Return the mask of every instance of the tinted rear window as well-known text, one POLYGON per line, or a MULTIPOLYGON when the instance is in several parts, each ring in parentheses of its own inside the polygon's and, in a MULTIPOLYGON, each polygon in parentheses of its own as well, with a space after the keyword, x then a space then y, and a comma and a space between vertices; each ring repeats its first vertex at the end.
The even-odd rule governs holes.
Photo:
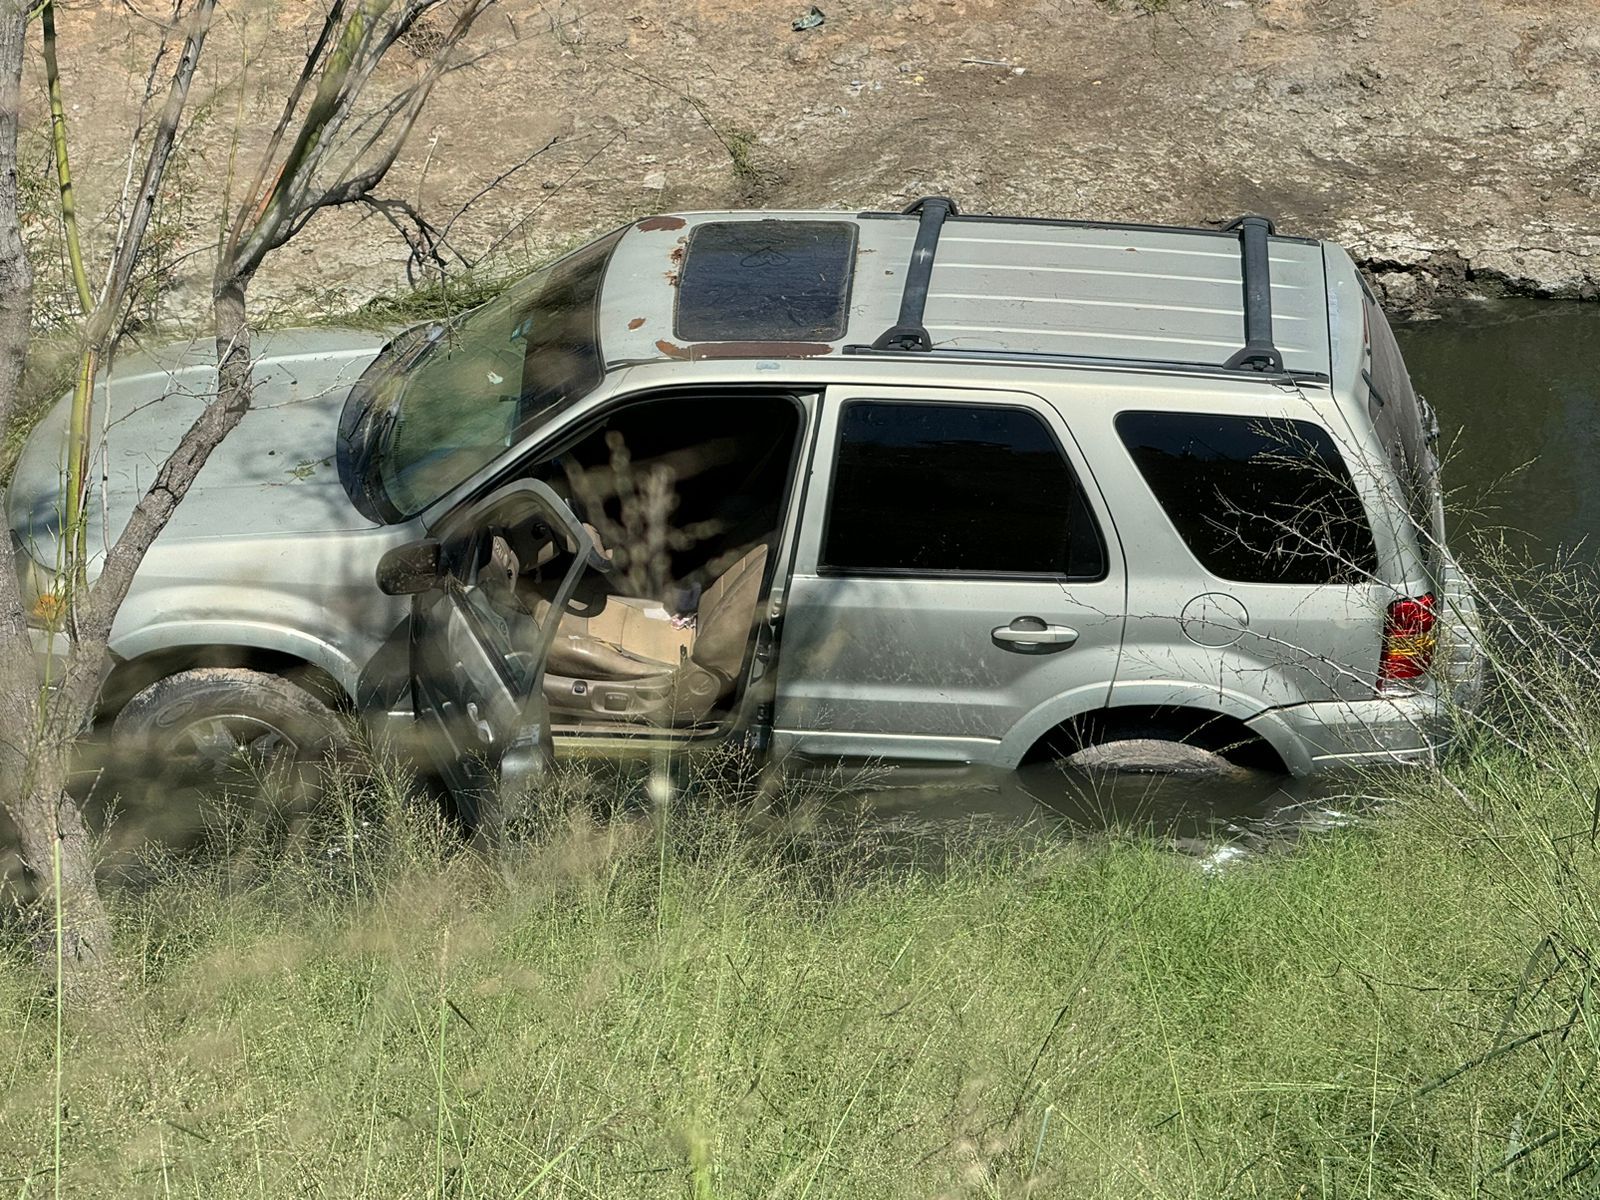
POLYGON ((1375 552, 1365 513, 1346 466, 1328 432, 1315 424, 1284 419, 1129 411, 1117 417, 1116 428, 1144 478, 1190 550, 1208 571, 1222 578, 1242 582, 1313 584, 1360 582, 1376 569, 1375 552))
POLYGON ((678 285, 676 335, 685 341, 833 341, 844 335, 856 240, 856 226, 844 222, 760 220, 701 224, 692 231, 678 285))
POLYGON ((1071 468, 1049 428, 1037 413, 1025 409, 990 406, 859 401, 847 404, 841 416, 833 487, 821 565, 833 571, 973 575, 1009 574, 1096 580, 1106 573, 1106 554, 1100 534, 1071 468))

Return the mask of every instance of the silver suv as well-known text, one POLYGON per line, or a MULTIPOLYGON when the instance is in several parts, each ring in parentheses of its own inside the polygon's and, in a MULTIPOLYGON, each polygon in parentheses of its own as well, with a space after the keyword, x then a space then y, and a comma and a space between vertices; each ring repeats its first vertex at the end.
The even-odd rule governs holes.
MULTIPOLYGON (((1173 739, 1301 775, 1356 763, 1430 761, 1479 672, 1474 614, 1445 544, 1432 414, 1412 388, 1387 321, 1344 250, 1276 233, 1263 217, 1199 230, 971 215, 933 197, 901 213, 724 212, 650 217, 606 235, 454 320, 381 337, 315 330, 262 337, 255 408, 210 462, 142 568, 115 626, 104 704, 123 734, 155 740, 162 755, 321 745, 336 707, 422 724, 453 788, 470 795, 494 772, 569 754, 617 755, 732 736, 788 762, 852 759, 1007 767, 1128 737, 1173 739)), ((209 349, 202 343, 127 362, 108 388, 107 482, 94 521, 119 529, 162 455, 215 388, 209 349)), ((12 491, 11 526, 28 553, 44 654, 60 505, 66 402, 31 436, 12 491)))

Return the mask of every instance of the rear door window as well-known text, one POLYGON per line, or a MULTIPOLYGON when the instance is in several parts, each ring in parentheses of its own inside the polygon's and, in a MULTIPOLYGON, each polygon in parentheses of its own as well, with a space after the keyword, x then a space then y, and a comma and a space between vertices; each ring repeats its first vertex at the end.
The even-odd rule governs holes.
POLYGON ((1356 583, 1370 577, 1376 566, 1374 545, 1364 509, 1341 455, 1327 431, 1310 422, 1247 416, 1126 411, 1116 418, 1116 429, 1138 468, 1188 548, 1211 574, 1236 582, 1305 584, 1356 583))
POLYGON ((831 573, 1045 576, 1089 581, 1105 577, 1106 547, 1072 468, 1041 414, 1019 407, 854 400, 841 413, 831 499, 819 568, 831 573))

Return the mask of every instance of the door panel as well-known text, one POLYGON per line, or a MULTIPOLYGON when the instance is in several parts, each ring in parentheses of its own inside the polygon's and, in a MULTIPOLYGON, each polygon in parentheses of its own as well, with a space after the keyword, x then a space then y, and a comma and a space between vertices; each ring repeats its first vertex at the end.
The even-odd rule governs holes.
POLYGON ((552 760, 549 725, 542 688, 545 661, 559 622, 585 572, 606 567, 586 529, 550 487, 536 480, 521 480, 505 486, 447 519, 440 529, 442 585, 417 597, 413 611, 411 653, 413 697, 428 749, 471 822, 477 820, 501 770, 536 772, 552 760), (548 556, 555 582, 542 623, 522 591, 524 572, 548 556))
POLYGON ((1122 637, 1126 588, 1122 549, 1106 508, 1061 416, 1040 398, 1020 393, 874 388, 828 393, 797 557, 783 621, 776 725, 780 748, 807 754, 988 761, 998 755, 1000 738, 1041 705, 1060 707, 1064 715, 1104 705, 1114 680, 1122 637))

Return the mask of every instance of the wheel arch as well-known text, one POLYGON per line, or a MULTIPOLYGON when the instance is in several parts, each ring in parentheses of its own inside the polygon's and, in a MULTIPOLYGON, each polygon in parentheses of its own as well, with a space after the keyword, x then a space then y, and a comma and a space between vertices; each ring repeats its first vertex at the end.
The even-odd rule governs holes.
POLYGON ((115 660, 101 687, 100 710, 101 716, 114 716, 140 691, 164 678, 191 669, 211 667, 244 668, 283 678, 295 684, 333 708, 347 708, 353 703, 354 671, 349 661, 312 639, 295 637, 254 637, 208 640, 193 635, 201 631, 189 628, 191 636, 182 640, 144 639, 114 647, 115 660))
POLYGON ((1288 774, 1303 775, 1312 770, 1309 752, 1287 724, 1253 698, 1221 689, 1174 683, 1113 688, 1105 703, 1093 705, 1055 703, 1042 705, 1017 723, 1001 744, 1000 765, 1013 768, 1069 746, 1079 748, 1127 735, 1132 729, 1155 730, 1161 736, 1209 747, 1246 747, 1243 756, 1288 774))

